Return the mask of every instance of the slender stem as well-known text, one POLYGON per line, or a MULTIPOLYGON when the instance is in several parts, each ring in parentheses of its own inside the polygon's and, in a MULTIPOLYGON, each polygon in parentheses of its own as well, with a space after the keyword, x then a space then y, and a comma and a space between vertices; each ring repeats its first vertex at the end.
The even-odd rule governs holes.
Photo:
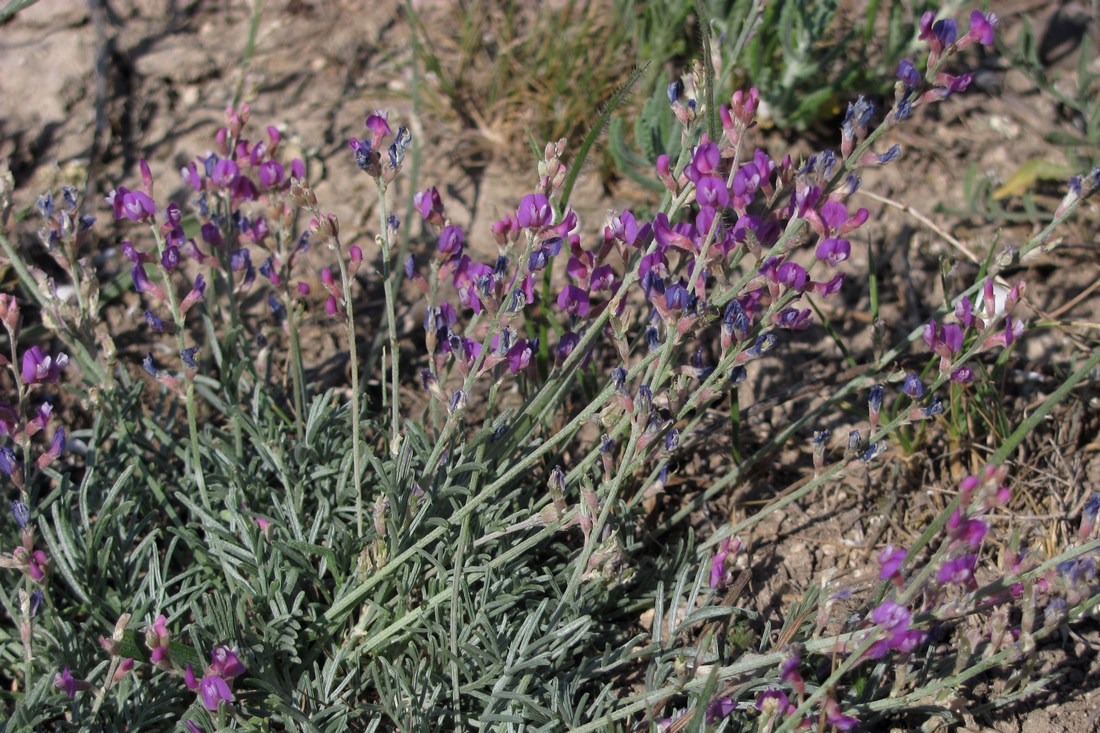
POLYGON ((390 380, 391 394, 391 453, 395 454, 399 444, 399 352, 396 325, 391 256, 392 251, 391 230, 387 222, 386 193, 387 186, 382 176, 376 179, 378 188, 380 231, 379 239, 382 251, 382 276, 386 309, 387 327, 389 338, 391 374, 390 380))
MULTIPOLYGON (((185 384, 184 402, 186 408, 192 468, 204 508, 210 511, 212 507, 201 463, 201 449, 198 437, 197 415, 194 376, 185 366, 183 373, 185 384)), ((187 346, 184 337, 186 322, 185 315, 181 309, 179 300, 170 273, 165 270, 164 289, 176 329, 177 350, 181 354, 187 346)), ((163 257, 165 242, 156 224, 150 227, 153 233, 159 257, 163 257)))
MULTIPOLYGON (((361 409, 359 378, 359 367, 354 314, 354 308, 351 292, 352 281, 337 237, 334 233, 329 240, 329 246, 335 251, 340 273, 345 311, 346 328, 348 336, 352 394, 351 409, 353 479, 356 496, 356 526, 359 537, 363 535, 363 507, 360 415, 361 409)), ((318 210, 314 216, 322 216, 318 210)))

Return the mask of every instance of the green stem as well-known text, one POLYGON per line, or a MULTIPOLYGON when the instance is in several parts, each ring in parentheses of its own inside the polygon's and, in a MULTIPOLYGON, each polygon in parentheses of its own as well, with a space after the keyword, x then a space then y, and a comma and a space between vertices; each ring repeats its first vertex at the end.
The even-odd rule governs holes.
MULTIPOLYGON (((184 399, 186 408, 192 469, 199 491, 203 507, 209 512, 212 507, 201 463, 201 447, 199 443, 194 379, 192 374, 184 365, 183 376, 186 385, 184 399)), ((181 311, 179 299, 170 273, 165 271, 163 280, 165 292, 172 317, 176 327, 177 350, 181 356, 186 346, 184 335, 186 328, 185 314, 181 311)), ((158 254, 158 258, 162 258, 166 244, 156 224, 150 227, 153 232, 158 254)))
POLYGON ((386 196, 386 184, 382 177, 376 179, 378 187, 380 226, 381 233, 379 237, 382 253, 382 273, 390 351, 391 423, 391 452, 395 457, 399 446, 400 437, 399 430, 399 351, 397 335, 391 259, 392 251, 391 230, 387 221, 386 196))
MULTIPOLYGON (((356 496, 356 526, 359 537, 363 536, 363 507, 360 417, 361 407, 359 377, 359 365, 356 336, 353 301, 351 295, 352 282, 337 235, 333 235, 329 240, 329 246, 335 251, 340 273, 345 310, 346 328, 349 344, 352 395, 351 402, 351 411, 353 479, 356 496)), ((321 217, 320 211, 315 211, 314 216, 321 217)))

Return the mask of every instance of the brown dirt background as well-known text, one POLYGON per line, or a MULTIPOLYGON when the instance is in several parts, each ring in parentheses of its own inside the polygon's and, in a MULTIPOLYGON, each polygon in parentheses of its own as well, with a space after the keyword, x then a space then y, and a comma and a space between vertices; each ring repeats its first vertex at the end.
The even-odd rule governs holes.
MULTIPOLYGON (((137 181, 137 160, 148 158, 161 194, 182 191, 177 170, 207 148, 240 79, 239 60, 248 32, 250 6, 242 2, 123 0, 88 5, 67 0, 42 0, 0 29, 0 159, 8 159, 17 179, 17 208, 31 206, 39 193, 88 173, 90 201, 99 202, 110 188, 137 181)), ((345 144, 371 110, 387 107, 393 121, 409 125, 424 154, 420 186, 438 184, 454 220, 465 226, 475 249, 494 256, 487 224, 514 205, 535 180, 533 166, 517 169, 507 148, 510 131, 468 129, 449 119, 413 117, 409 93, 409 35, 399 2, 281 0, 268 2, 244 88, 255 125, 277 124, 307 158, 322 206, 338 215, 351 242, 373 237, 370 181, 356 169, 345 144)), ((1023 241, 1037 230, 1028 223, 1001 226, 941 209, 964 209, 963 174, 970 165, 995 182, 1005 181, 1026 159, 1064 160, 1062 152, 1042 140, 1043 132, 1075 125, 1049 97, 995 56, 968 57, 980 66, 973 90, 920 115, 883 145, 900 142, 906 153, 900 164, 866 174, 863 188, 914 209, 979 253, 1023 241)), ((812 580, 831 574, 834 583, 860 585, 875 547, 902 540, 942 502, 960 453, 984 454, 991 445, 946 447, 943 459, 911 458, 849 479, 826 496, 794 506, 757 527, 751 538, 750 607, 776 621, 812 580)), ((1090 289, 1100 275, 1095 231, 1100 215, 1094 202, 1062 233, 1057 247, 1034 257, 1011 274, 1030 283, 1024 316, 1033 321, 1055 311, 1072 326, 1030 332, 1014 360, 1019 367, 1005 393, 1021 415, 1057 386, 1057 375, 1097 344, 1100 305, 1090 289)), ((1070 520, 1082 497, 1100 488, 1100 392, 1095 381, 1080 390, 1013 458, 1015 485, 1027 488, 1015 524, 1025 535, 1049 532, 1049 519, 1070 520)), ((968 730, 1086 733, 1097 729, 1100 634, 1095 619, 1043 648, 1041 673, 1057 675, 1046 691, 1021 703, 971 714, 964 705, 996 693, 1000 679, 986 678, 958 701, 968 730)), ((971 283, 977 268, 941 236, 913 216, 863 196, 875 222, 861 231, 861 242, 876 251, 890 342, 922 322, 942 294, 939 261, 949 258, 953 287, 971 283)), ((743 405, 772 385, 804 383, 824 390, 843 365, 823 333, 813 330, 759 370, 746 388, 743 405)), ((741 516, 805 474, 797 450, 764 475, 756 476, 698 517, 701 532, 741 516)), ((573 200, 590 237, 601 232, 606 209, 620 209, 634 194, 591 173, 582 176, 573 200)), ((1008 36, 1018 32, 1019 13, 1029 13, 1041 34, 1066 17, 1088 18, 1088 3, 993 2, 1008 36)), ((756 413, 747 428, 751 440, 805 405, 811 394, 756 413)), ((771 131, 754 140, 775 155, 835 144, 836 137, 808 146, 771 131)), ((1048 70, 1070 89, 1077 60, 1072 32, 1048 70)), ((866 297, 843 304, 856 318, 850 336, 866 341, 866 297)), ((312 348, 315 359, 331 357, 342 347, 318 328, 312 348)), ((446 20, 448 3, 422 3, 428 22, 446 20)), ((117 240, 102 209, 98 226, 104 251, 117 240)), ((856 247, 848 272, 866 272, 866 247, 856 247)), ((666 505, 699 490, 689 483, 663 498, 666 505)), ((1035 201, 1051 211, 1061 192, 1056 186, 1035 201)), ((703 450, 694 459, 699 476, 714 468, 703 450)), ((398 182, 393 202, 407 193, 398 182)), ((104 271, 118 267, 105 257, 104 271)))

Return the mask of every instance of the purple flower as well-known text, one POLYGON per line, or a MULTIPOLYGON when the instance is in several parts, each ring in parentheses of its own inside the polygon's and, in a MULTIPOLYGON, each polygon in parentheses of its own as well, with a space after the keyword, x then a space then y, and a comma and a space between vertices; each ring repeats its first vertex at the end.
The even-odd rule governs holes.
POLYGON ((364 124, 372 133, 372 146, 377 148, 382 138, 392 135, 392 130, 388 124, 387 118, 385 112, 375 112, 367 117, 364 124))
POLYGON ((788 714, 795 709, 790 705, 788 697, 782 690, 775 688, 770 688, 757 695, 754 705, 755 708, 766 716, 771 717, 778 715, 788 714))
POLYGON ((973 11, 970 16, 970 29, 966 36, 960 43, 960 47, 974 40, 985 46, 991 46, 994 38, 994 29, 998 22, 998 18, 994 13, 990 12, 984 14, 979 11, 973 11))
POLYGON ((579 343, 580 338, 578 334, 573 332, 567 332, 561 336, 555 350, 555 359, 558 364, 563 364, 579 343))
POLYGON ((937 581, 942 584, 965 584, 972 580, 978 556, 972 553, 944 562, 937 574, 937 581))
POLYGON ((196 302, 204 298, 206 283, 202 273, 196 275, 192 288, 185 297, 180 305, 181 311, 186 312, 196 302))
POLYGON ((14 500, 11 505, 13 515, 20 529, 25 529, 30 520, 30 512, 25 502, 21 500, 14 500))
POLYGON ((34 346, 24 353, 22 360, 22 377, 25 384, 51 383, 57 383, 62 369, 68 364, 69 358, 65 353, 61 352, 55 357, 50 357, 38 346, 34 346))
POLYGON ((905 86, 911 89, 915 89, 920 84, 920 75, 913 63, 909 59, 905 58, 900 61, 897 68, 896 76, 905 86))
POLYGON ((210 222, 201 225, 200 230, 200 236, 206 244, 213 246, 221 246, 225 243, 222 234, 218 226, 210 222))
POLYGON ((590 307, 589 295, 585 290, 572 284, 567 284, 562 290, 557 300, 558 306, 567 312, 573 314, 583 317, 588 315, 590 307))
POLYGON ((729 193, 723 180, 717 177, 706 176, 699 179, 696 185, 696 201, 701 206, 714 209, 724 207, 729 203, 729 193))
POLYGON ((530 341, 526 339, 521 339, 507 351, 506 356, 508 363, 510 373, 515 374, 526 369, 529 365, 534 351, 537 347, 537 341, 530 341))
POLYGON ((425 221, 437 220, 443 222, 444 209, 440 195, 435 186, 419 192, 414 195, 414 204, 418 212, 425 221))
POLYGON ((233 160, 227 159, 220 159, 214 165, 211 174, 211 179, 214 184, 223 188, 228 188, 236 184, 240 176, 240 170, 237 164, 233 160))
POLYGON ((238 659, 237 650, 226 645, 220 645, 213 648, 211 652, 211 664, 207 671, 208 675, 212 673, 224 678, 229 679, 239 676, 247 671, 245 665, 238 659))
POLYGON ((877 555, 876 559, 880 566, 879 578, 883 580, 900 578, 900 570, 908 552, 904 549, 896 549, 892 546, 887 546, 877 555))
POLYGON ((206 675, 199 684, 199 694, 206 709, 212 712, 218 711, 219 702, 233 703, 234 697, 225 679, 216 675, 206 675))
POLYGON ((2 446, 0 449, 0 471, 10 477, 17 469, 20 463, 13 449, 8 446, 2 446))
POLYGON ((267 188, 271 188, 280 185, 285 179, 285 169, 278 161, 270 160, 259 165, 258 178, 262 187, 267 188))
POLYGON ((704 137, 694 151, 692 161, 684 171, 688 179, 698 184, 702 178, 709 176, 716 171, 720 160, 720 150, 718 146, 704 137))
POLYGON ((161 258, 161 264, 164 269, 169 272, 173 271, 180 264, 180 251, 178 247, 170 244, 164 251, 161 258))
POLYGON ((804 268, 796 263, 787 261, 779 265, 775 272, 775 281, 780 284, 784 285, 793 290, 800 293, 804 291, 807 284, 808 276, 804 268))
POLYGON ((957 23, 952 19, 943 19, 935 22, 932 26, 931 31, 944 47, 948 46, 956 40, 957 36, 957 23))
POLYGON ((553 213, 549 202, 546 196, 542 194, 531 194, 523 196, 516 213, 517 224, 522 228, 538 228, 549 226, 552 221, 553 213))
POLYGON ((374 162, 374 158, 377 154, 373 153, 370 142, 368 141, 361 141, 357 138, 353 137, 349 141, 349 147, 352 149, 355 159, 358 168, 365 171, 369 170, 374 162))
POLYGON ((837 702, 830 698, 825 705, 826 718, 826 722, 839 730, 844 731, 850 730, 856 727, 859 723, 858 719, 841 713, 837 702))
POLYGON ((892 600, 887 599, 872 611, 872 621, 881 627, 892 635, 906 631, 909 627, 911 615, 909 610, 892 600))
POLYGON ((962 328, 955 324, 946 324, 939 326, 934 320, 926 324, 922 333, 922 337, 926 344, 937 354, 949 358, 961 350, 964 336, 962 328))
POLYGON ((706 711, 706 719, 707 723, 712 725, 729 716, 737 707, 736 703, 730 697, 720 697, 710 701, 707 706, 706 711))
POLYGON ((201 727, 189 719, 184 719, 184 724, 188 729, 189 733, 206 733, 205 729, 201 727))
POLYGON ((112 206, 116 221, 127 219, 134 221, 142 221, 151 217, 156 213, 156 205, 152 198, 142 191, 133 191, 121 186, 107 196, 107 203, 112 206))
POLYGON ((964 364, 953 370, 950 376, 950 380, 959 384, 969 384, 974 380, 975 376, 972 370, 968 366, 964 364))
POLYGON ((464 243, 464 234, 462 229, 457 226, 447 226, 441 232, 438 239, 437 249, 441 254, 449 256, 461 254, 464 243))
POLYGON ((965 518, 961 507, 953 512, 946 526, 953 539, 962 541, 975 549, 979 547, 988 530, 988 524, 983 520, 975 518, 965 518))
POLYGON ((846 239, 839 239, 830 237, 822 240, 818 245, 816 249, 815 255, 817 259, 828 263, 829 265, 835 266, 849 258, 851 249, 850 241, 846 239))
POLYGON ((721 544, 712 561, 709 582, 709 587, 713 589, 719 589, 725 585, 725 581, 727 569, 726 567, 731 555, 737 552, 740 547, 740 541, 736 540, 736 546, 732 545, 730 539, 726 539, 721 544))
POLYGON ((924 393, 924 386, 919 377, 913 373, 906 374, 903 384, 903 392, 914 400, 922 397, 924 393))
POLYGON ((805 683, 799 671, 800 662, 800 658, 796 652, 792 656, 785 660, 781 666, 780 675, 780 680, 792 686, 799 695, 805 694, 805 683))
POLYGON ((54 686, 58 689, 62 690, 70 699, 75 698, 77 692, 90 688, 88 681, 75 679, 72 675, 69 667, 65 666, 61 672, 55 675, 54 682, 54 686))

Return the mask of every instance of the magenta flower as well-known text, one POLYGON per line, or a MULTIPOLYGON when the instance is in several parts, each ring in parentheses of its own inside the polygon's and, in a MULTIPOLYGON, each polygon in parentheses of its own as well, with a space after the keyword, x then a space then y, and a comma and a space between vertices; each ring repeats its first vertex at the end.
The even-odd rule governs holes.
POLYGON ((217 711, 220 702, 233 703, 234 697, 228 684, 222 677, 214 675, 206 675, 199 684, 199 694, 206 709, 212 712, 217 711))
POLYGON ((958 47, 962 48, 976 41, 987 47, 993 44, 995 26, 998 24, 998 17, 992 12, 983 13, 979 11, 973 11, 970 16, 970 29, 964 38, 960 40, 958 47))
POLYGON ((882 552, 877 555, 876 559, 880 565, 879 578, 883 580, 892 579, 896 581, 901 579, 901 567, 907 555, 906 549, 896 549, 892 546, 887 546, 882 552))
POLYGON ((392 130, 388 124, 387 116, 385 112, 378 111, 368 116, 363 124, 372 132, 371 148, 377 150, 380 146, 381 141, 384 137, 392 135, 392 130))
POLYGON ((910 610, 888 598, 872 611, 872 621, 891 634, 899 633, 908 630, 911 617, 910 610))
POLYGON ((36 582, 41 582, 46 576, 49 566, 49 558, 45 551, 41 550, 29 551, 22 545, 13 550, 12 557, 25 574, 36 582))
POLYGON ((237 656, 237 650, 226 645, 220 645, 213 648, 211 652, 211 662, 206 675, 215 674, 226 679, 231 679, 240 675, 247 671, 245 666, 237 656))
POLYGON ((68 356, 63 352, 59 353, 56 357, 51 357, 38 346, 34 346, 24 353, 22 360, 22 377, 25 384, 57 383, 61 372, 69 362, 68 356))
POLYGON ((516 213, 516 221, 521 228, 539 228, 549 226, 552 222, 553 212, 547 197, 542 194, 529 194, 522 198, 516 213))
POLYGON ((169 671, 172 667, 170 657, 170 645, 171 633, 167 626, 167 619, 162 613, 155 620, 152 626, 148 627, 145 632, 146 646, 151 650, 151 660, 155 666, 169 671))
POLYGON ((741 546, 741 541, 736 539, 732 541, 727 538, 721 544, 712 561, 709 582, 709 587, 713 589, 718 589, 725 586, 726 580, 727 566, 732 563, 732 556, 738 552, 741 546))
POLYGON ((983 520, 975 518, 965 518, 962 509, 958 508, 953 512, 947 524, 947 528, 951 535, 952 539, 961 541, 973 548, 978 548, 988 531, 988 524, 983 520))
POLYGON ((112 206, 116 221, 127 219, 134 221, 143 221, 153 216, 156 212, 156 205, 152 198, 142 191, 133 191, 121 186, 107 196, 107 203, 112 206))

